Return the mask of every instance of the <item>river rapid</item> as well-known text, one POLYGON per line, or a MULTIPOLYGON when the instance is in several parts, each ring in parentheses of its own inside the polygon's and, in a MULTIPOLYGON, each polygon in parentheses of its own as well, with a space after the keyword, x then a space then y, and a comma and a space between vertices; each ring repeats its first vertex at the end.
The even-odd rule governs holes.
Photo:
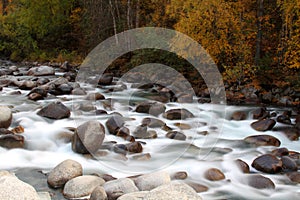
MULTIPOLYGON (((11 170, 23 168, 35 168, 47 172, 61 162, 67 159, 73 159, 82 164, 85 173, 105 173, 119 178, 162 170, 167 171, 171 174, 182 170, 188 174, 187 180, 207 186, 208 190, 198 194, 204 199, 300 199, 300 189, 299 184, 291 182, 285 174, 268 174, 258 171, 251 166, 254 159, 260 155, 270 152, 279 147, 269 146, 254 146, 244 145, 242 140, 249 136, 263 134, 251 128, 250 124, 255 121, 252 117, 252 112, 257 107, 228 106, 228 105, 200 104, 195 96, 193 103, 179 103, 171 102, 165 103, 166 109, 184 108, 193 113, 195 117, 182 120, 168 120, 161 115, 154 117, 164 121, 170 128, 183 132, 187 137, 186 141, 172 140, 164 136, 166 132, 157 127, 149 129, 157 132, 157 139, 136 139, 143 143, 143 152, 139 154, 133 154, 121 155, 106 149, 101 150, 98 155, 83 155, 73 152, 70 141, 73 133, 71 127, 75 128, 88 120, 97 120, 104 125, 113 112, 119 112, 125 119, 125 125, 132 133, 148 114, 133 112, 137 103, 146 100, 133 94, 140 91, 134 88, 132 83, 120 82, 115 77, 114 82, 122 86, 122 90, 117 90, 113 92, 106 92, 111 87, 115 88, 119 85, 98 87, 83 83, 79 85, 89 93, 99 92, 105 96, 105 100, 89 102, 97 109, 107 110, 108 114, 96 115, 95 110, 85 111, 80 110, 80 105, 87 103, 84 95, 61 95, 43 100, 35 101, 28 100, 27 94, 31 91, 9 86, 2 89, 0 99, 0 104, 10 106, 13 112, 13 120, 11 127, 24 126, 25 149, 8 149, 0 147, 0 170, 11 170), (68 119, 53 120, 41 117, 36 113, 45 105, 59 100, 71 110, 71 115, 68 119), (271 179, 275 185, 275 189, 257 189, 247 185, 247 177, 257 173, 271 179), (226 179, 218 181, 209 181, 204 176, 204 172, 210 168, 217 168, 224 173, 226 179), (243 174, 235 163, 238 158, 244 161, 250 166, 250 174, 243 174), (231 120, 231 115, 236 111, 244 111, 247 116, 245 120, 239 121, 231 120), (141 160, 137 159, 136 155, 141 155, 141 160), (18 90, 20 94, 14 94, 18 90), (109 102, 110 108, 106 107, 109 102), (148 156, 148 160, 143 158, 148 156)), ((272 135, 281 141, 280 147, 285 147, 291 151, 300 152, 300 141, 290 141, 282 132, 270 130, 262 133, 266 135, 272 135)), ((105 144, 114 141, 121 144, 126 142, 122 138, 109 134, 106 126, 105 144)), ((279 114, 288 109, 274 108, 268 108, 269 111, 279 114)), ((60 77, 64 74, 57 72, 55 76, 47 77, 51 79, 60 77)), ((278 122, 275 127, 284 126, 278 122)), ((32 79, 25 76, 21 79, 32 79)))

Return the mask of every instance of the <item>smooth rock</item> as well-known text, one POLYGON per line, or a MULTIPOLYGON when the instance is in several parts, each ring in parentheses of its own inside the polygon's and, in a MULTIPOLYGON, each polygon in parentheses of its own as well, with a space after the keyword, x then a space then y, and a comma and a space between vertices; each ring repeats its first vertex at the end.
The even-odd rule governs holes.
POLYGON ((104 95, 101 94, 97 92, 95 93, 89 93, 86 98, 87 100, 94 101, 101 100, 105 99, 104 95))
POLYGON ((199 200, 203 199, 195 192, 195 190, 186 184, 185 183, 177 182, 174 181, 170 183, 165 185, 160 186, 150 191, 144 198, 144 199, 151 200, 199 200))
POLYGON ((209 190, 210 189, 206 186, 195 182, 194 182, 189 181, 185 183, 190 186, 192 188, 198 193, 205 192, 209 190))
POLYGON ((28 80, 25 80, 24 82, 23 80, 19 86, 19 89, 24 90, 30 90, 34 88, 35 86, 36 88, 36 82, 28 80))
POLYGON ((136 141, 137 142, 134 142, 126 144, 127 151, 131 152, 132 153, 141 153, 143 151, 143 147, 142 147, 141 143, 136 141))
POLYGON ((179 171, 181 172, 177 172, 172 175, 171 178, 177 180, 183 180, 187 178, 188 176, 187 172, 183 171, 179 171))
POLYGON ((137 105, 137 106, 135 110, 136 112, 141 113, 146 113, 154 116, 158 116, 160 114, 164 113, 166 109, 166 106, 165 108, 164 104, 156 102, 144 102, 137 105))
POLYGON ((103 187, 101 186, 97 186, 93 191, 91 194, 90 199, 88 200, 107 200, 107 195, 103 187))
POLYGON ((217 181, 225 179, 225 175, 220 170, 215 168, 210 168, 212 169, 208 169, 204 174, 204 177, 209 180, 212 181, 217 181))
POLYGON ((3 135, 0 135, 0 146, 6 148, 10 149, 17 148, 24 148, 24 136, 20 135, 12 134, 7 134, 3 135))
POLYGON ((290 180, 295 183, 300 183, 300 172, 290 172, 292 173, 288 173, 287 175, 290 180))
POLYGON ((289 150, 287 148, 283 147, 284 148, 279 148, 272 151, 271 153, 276 156, 282 157, 283 156, 289 155, 289 150))
POLYGON ((252 136, 249 136, 245 138, 244 139, 245 142, 252 145, 259 146, 276 146, 276 147, 280 146, 281 143, 280 140, 275 137, 268 135, 256 135, 252 136))
POLYGON ((106 122, 106 126, 110 134, 116 135, 119 129, 124 126, 125 122, 124 123, 123 117, 122 117, 118 115, 113 115, 113 116, 109 118, 106 122))
POLYGON ((268 113, 266 109, 264 108, 259 108, 255 110, 254 110, 252 114, 253 114, 253 119, 259 119, 263 118, 268 115, 268 113))
POLYGON ((291 124, 291 118, 290 120, 289 116, 283 115, 279 115, 276 119, 277 122, 285 124, 289 124, 287 125, 291 124))
POLYGON ((139 192, 135 192, 127 194, 125 194, 119 197, 117 200, 146 200, 145 197, 149 192, 147 191, 143 191, 139 192))
POLYGON ((30 185, 20 180, 15 176, 6 171, 0 171, 0 199, 3 200, 40 200, 39 196, 34 188, 30 185))
POLYGON ((284 172, 286 172, 297 171, 298 169, 297 163, 294 161, 296 160, 294 160, 288 156, 284 156, 281 158, 282 164, 282 168, 284 172))
POLYGON ((244 173, 250 173, 250 170, 249 165, 245 162, 239 159, 238 158, 235 162, 240 170, 244 173))
MULTIPOLYGON (((80 140, 83 144, 86 149, 91 153, 95 153, 101 146, 103 142, 105 135, 105 130, 103 125, 97 121, 88 121, 79 126, 75 132, 75 135, 79 136, 80 140)), ((75 148, 77 145, 73 143, 72 146, 73 151, 78 152, 76 148, 75 148)), ((73 140, 73 142, 77 142, 75 141, 73 140)))
POLYGON ((169 174, 167 172, 159 171, 161 172, 156 172, 148 174, 142 175, 138 177, 134 180, 135 184, 141 192, 142 191, 149 191, 159 186, 170 183, 171 179, 169 174))
POLYGON ((275 189, 275 185, 272 180, 268 178, 258 174, 253 174, 255 175, 249 175, 251 176, 247 177, 247 182, 248 180, 247 184, 252 187, 259 189, 275 189))
POLYGON ((71 113, 69 108, 68 108, 63 104, 60 102, 55 102, 51 103, 46 106, 36 113, 39 115, 43 117, 49 118, 52 119, 58 119, 69 118, 71 113))
POLYGON ((165 124, 166 126, 165 122, 164 122, 161 120, 155 118, 151 118, 147 117, 148 118, 144 118, 142 121, 142 125, 145 125, 149 127, 150 128, 160 128, 164 126, 165 124))
POLYGON ((138 189, 132 180, 128 178, 121 178, 119 179, 118 179, 106 182, 103 186, 107 194, 109 200, 110 199, 116 199, 121 196, 125 194, 136 192, 140 191, 138 189))
POLYGON ((275 126, 276 122, 275 120, 271 119, 262 119, 264 120, 260 120, 252 123, 251 126, 254 129, 258 131, 265 131, 270 130, 275 126))
POLYGON ((170 110, 169 110, 163 114, 163 118, 164 117, 170 120, 183 120, 187 118, 191 118, 195 116, 189 111, 185 109, 172 109, 170 110))
POLYGON ((265 155, 260 156, 255 159, 252 164, 252 168, 253 166, 256 170, 261 171, 263 172, 272 174, 277 173, 282 171, 282 161, 278 159, 273 155, 269 154, 265 154, 265 155))
POLYGON ((82 88, 76 88, 72 90, 71 94, 74 95, 86 95, 86 91, 82 88))
POLYGON ((12 119, 12 113, 10 109, 11 108, 9 108, 6 106, 0 106, 0 128, 7 128, 11 125, 12 119))
POLYGON ((32 93, 28 95, 28 99, 31 100, 36 101, 44 99, 44 97, 37 93, 32 93))
POLYGON ((245 112, 241 111, 237 111, 233 113, 231 117, 231 120, 239 121, 244 120, 248 117, 247 116, 245 112))
POLYGON ((81 164, 76 161, 68 159, 69 160, 66 160, 57 165, 54 169, 52 169, 48 176, 47 181, 50 186, 54 188, 59 188, 64 186, 66 182, 67 182, 72 179, 79 176, 82 176, 83 170, 81 164))
POLYGON ((30 69, 29 70, 27 73, 27 75, 38 76, 54 75, 55 73, 55 72, 54 68, 47 66, 41 66, 37 67, 33 67, 30 69))
POLYGON ((84 197, 90 195, 97 186, 102 186, 105 182, 102 178, 95 176, 87 175, 83 175, 85 176, 79 176, 68 181, 65 185, 63 191, 64 196, 67 198, 79 198, 84 197))
POLYGON ((99 79, 98 84, 101 85, 108 86, 106 85, 111 85, 113 80, 113 75, 109 73, 105 73, 104 75, 103 73, 99 79))
POLYGON ((167 133, 166 136, 168 138, 176 140, 182 140, 182 141, 186 140, 186 135, 183 134, 183 133, 176 131, 171 131, 167 133))
POLYGON ((58 86, 57 89, 59 93, 59 95, 64 95, 71 94, 71 93, 73 89, 73 87, 71 85, 67 84, 62 84, 58 86))

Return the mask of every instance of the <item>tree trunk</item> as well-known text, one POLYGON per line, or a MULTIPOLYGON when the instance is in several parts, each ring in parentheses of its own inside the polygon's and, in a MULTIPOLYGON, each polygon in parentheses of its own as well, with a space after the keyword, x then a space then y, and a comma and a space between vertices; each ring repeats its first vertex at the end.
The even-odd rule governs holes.
POLYGON ((115 36, 116 44, 118 44, 119 43, 117 33, 117 26, 115 17, 114 8, 112 4, 112 2, 113 1, 109 0, 110 9, 113 21, 114 34, 115 36))
POLYGON ((263 5, 263 0, 257 0, 257 29, 256 46, 255 61, 255 65, 258 65, 261 57, 261 51, 262 35, 263 37, 262 30, 262 24, 264 8, 263 5))

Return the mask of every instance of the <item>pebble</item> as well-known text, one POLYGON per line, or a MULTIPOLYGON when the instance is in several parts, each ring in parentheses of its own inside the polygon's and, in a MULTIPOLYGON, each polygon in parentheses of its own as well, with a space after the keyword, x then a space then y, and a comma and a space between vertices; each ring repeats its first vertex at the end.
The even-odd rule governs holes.
POLYGON ((245 142, 252 145, 257 146, 272 146, 279 147, 281 143, 280 140, 273 136, 267 135, 255 135, 253 136, 249 136, 245 138, 244 139, 245 142))

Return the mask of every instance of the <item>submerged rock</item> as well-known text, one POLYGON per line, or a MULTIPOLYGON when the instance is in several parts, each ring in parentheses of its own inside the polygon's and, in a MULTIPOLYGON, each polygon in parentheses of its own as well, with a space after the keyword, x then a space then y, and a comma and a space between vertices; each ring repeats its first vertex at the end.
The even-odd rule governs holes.
POLYGON ((252 168, 253 166, 256 170, 261 171, 263 172, 272 174, 277 173, 282 171, 282 161, 278 159, 278 158, 273 155, 269 154, 265 154, 265 155, 260 156, 255 159, 252 164, 252 168))
POLYGON ((66 182, 67 182, 72 179, 79 176, 82 176, 83 170, 81 164, 73 160, 72 160, 69 159, 62 162, 53 169, 51 171, 48 176, 47 181, 50 186, 54 188, 59 188, 64 186, 66 182))
POLYGON ((247 184, 252 187, 259 189, 275 189, 275 185, 272 180, 268 178, 258 174, 253 174, 255 175, 249 175, 251 176, 247 177, 247 182, 248 180, 247 184))
POLYGON ((51 103, 46 106, 36 113, 39 115, 43 117, 49 118, 52 119, 61 119, 70 117, 71 111, 70 113, 70 109, 65 106, 65 105, 60 102, 55 102, 51 103))
POLYGON ((0 128, 7 128, 11 125, 12 117, 12 113, 10 109, 11 108, 9 108, 6 106, 0 106, 0 128))

